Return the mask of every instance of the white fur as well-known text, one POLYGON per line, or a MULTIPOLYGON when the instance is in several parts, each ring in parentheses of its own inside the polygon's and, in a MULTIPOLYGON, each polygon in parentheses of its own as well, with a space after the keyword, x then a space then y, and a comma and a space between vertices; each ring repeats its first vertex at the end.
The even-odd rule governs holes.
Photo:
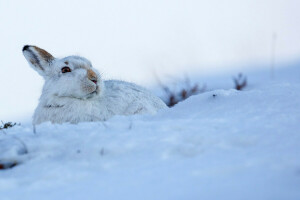
POLYGON ((162 100, 143 88, 132 83, 112 80, 107 81, 103 81, 99 73, 91 64, 87 59, 76 56, 71 56, 61 59, 45 57, 35 46, 25 46, 23 49, 23 54, 30 64, 38 73, 44 77, 45 82, 38 106, 35 111, 33 118, 33 124, 39 124, 46 121, 50 121, 53 123, 63 123, 65 122, 76 123, 84 121, 98 121, 106 120, 115 115, 154 114, 161 109, 166 108, 165 104, 162 100), (97 83, 95 84, 88 75, 87 70, 91 70, 97 75, 97 83), (62 73, 61 70, 64 66, 68 66, 72 71, 67 73, 62 73), (67 60, 68 64, 64 64, 67 60))

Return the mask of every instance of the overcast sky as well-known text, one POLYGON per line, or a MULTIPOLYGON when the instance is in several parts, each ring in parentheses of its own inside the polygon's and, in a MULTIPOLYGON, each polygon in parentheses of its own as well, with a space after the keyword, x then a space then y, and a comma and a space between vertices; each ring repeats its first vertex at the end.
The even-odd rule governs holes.
POLYGON ((270 62, 272 39, 272 35, 276 33, 276 62, 300 59, 300 0, 211 0, 207 1, 195 0, 153 0, 149 1, 135 0, 118 0, 103 1, 97 0, 67 1, 55 0, 47 1, 29 0, 23 1, 12 0, 8 1, 0 0, 0 42, 1 46, 0 87, 0 119, 7 120, 12 117, 24 115, 32 113, 37 103, 43 81, 36 72, 29 67, 21 52, 22 46, 26 44, 33 44, 45 49, 57 57, 62 57, 74 54, 87 57, 105 78, 116 78, 135 82, 145 85, 154 84, 154 74, 179 76, 184 73, 201 72, 215 72, 251 63, 262 63, 266 65, 270 62))

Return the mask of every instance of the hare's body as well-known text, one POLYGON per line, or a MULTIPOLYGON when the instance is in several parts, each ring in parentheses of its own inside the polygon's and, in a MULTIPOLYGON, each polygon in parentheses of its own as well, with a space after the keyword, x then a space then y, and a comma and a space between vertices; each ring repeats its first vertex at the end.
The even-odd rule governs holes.
POLYGON ((160 99, 141 87, 128 82, 111 80, 109 81, 103 81, 98 71, 94 69, 89 61, 84 58, 76 56, 72 56, 61 59, 57 59, 44 50, 34 46, 24 46, 23 52, 30 65, 45 78, 45 83, 38 107, 36 108, 33 119, 33 124, 39 124, 43 122, 50 121, 53 123, 62 123, 66 122, 75 123, 86 121, 97 121, 106 120, 115 115, 153 114, 160 110, 167 107, 160 99))
POLYGON ((52 97, 50 102, 48 96, 41 96, 40 102, 35 112, 33 122, 35 124, 39 124, 46 121, 50 121, 53 123, 63 123, 65 122, 76 123, 84 121, 99 121, 106 120, 115 115, 124 115, 145 114, 149 113, 154 115, 158 110, 166 107, 164 103, 160 99, 144 89, 134 84, 121 81, 109 80, 111 81, 104 81, 102 87, 104 88, 101 95, 96 98, 87 99, 83 99, 64 97, 52 97))

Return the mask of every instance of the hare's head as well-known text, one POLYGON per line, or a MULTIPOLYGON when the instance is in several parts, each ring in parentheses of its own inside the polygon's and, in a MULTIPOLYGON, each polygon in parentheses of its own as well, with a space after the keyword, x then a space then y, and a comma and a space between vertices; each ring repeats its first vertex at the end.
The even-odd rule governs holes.
POLYGON ((81 99, 86 99, 98 96, 101 91, 101 85, 102 83, 100 75, 97 70, 93 68, 91 62, 83 57, 75 56, 71 56, 60 59, 53 57, 50 53, 38 47, 27 45, 23 47, 23 53, 29 64, 33 69, 37 71, 40 75, 44 77, 45 81, 44 91, 49 95, 53 96, 74 98, 81 99))

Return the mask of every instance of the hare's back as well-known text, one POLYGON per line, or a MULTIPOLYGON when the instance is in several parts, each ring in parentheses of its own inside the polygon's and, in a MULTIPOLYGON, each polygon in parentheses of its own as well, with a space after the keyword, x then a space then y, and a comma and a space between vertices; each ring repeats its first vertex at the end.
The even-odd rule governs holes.
POLYGON ((104 81, 105 88, 104 95, 110 106, 112 106, 112 111, 115 108, 119 108, 119 114, 123 114, 128 115, 142 113, 150 113, 154 114, 159 110, 167 107, 165 103, 158 97, 153 94, 149 91, 142 87, 135 84, 123 81, 113 80, 104 81))

